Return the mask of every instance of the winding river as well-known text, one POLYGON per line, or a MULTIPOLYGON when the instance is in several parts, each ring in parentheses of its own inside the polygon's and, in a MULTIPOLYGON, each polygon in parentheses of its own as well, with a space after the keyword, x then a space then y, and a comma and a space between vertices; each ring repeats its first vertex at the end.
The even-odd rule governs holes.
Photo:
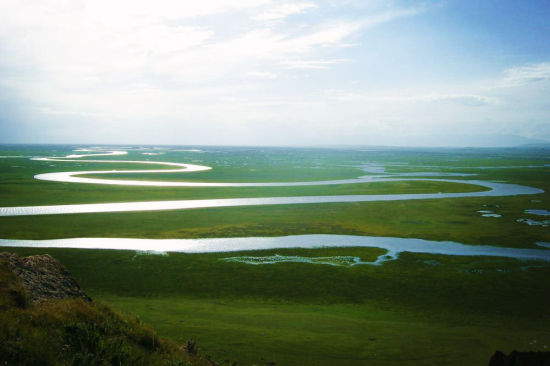
POLYGON ((467 245, 449 241, 434 241, 411 238, 402 238, 344 235, 314 234, 312 235, 299 235, 275 237, 210 238, 194 239, 146 239, 124 238, 77 238, 42 240, 10 240, 0 239, 0 246, 46 247, 61 248, 130 250, 142 251, 200 253, 227 252, 289 248, 362 247, 381 248, 387 251, 374 263, 379 264, 385 261, 397 259, 401 252, 472 256, 491 256, 513 258, 524 260, 535 260, 550 261, 550 249, 524 249, 488 246, 484 245, 467 245))
POLYGON ((541 189, 519 185, 475 180, 463 180, 424 178, 415 178, 420 175, 433 177, 464 176, 464 174, 442 173, 416 173, 363 176, 353 179, 294 182, 203 182, 133 180, 90 178, 83 176, 93 174, 192 172, 210 170, 209 166, 167 162, 116 160, 84 160, 79 158, 88 156, 109 155, 124 155, 126 151, 111 151, 105 153, 81 155, 72 155, 54 158, 49 157, 33 158, 35 160, 58 162, 125 163, 169 166, 175 169, 122 170, 58 172, 35 175, 35 179, 59 182, 74 183, 141 186, 178 187, 262 187, 305 186, 339 184, 352 184, 373 182, 426 180, 477 185, 489 189, 486 191, 455 193, 399 194, 315 196, 246 198, 156 201, 86 204, 8 207, 0 207, 0 216, 44 215, 114 212, 172 210, 202 208, 268 205, 331 203, 388 201, 472 197, 525 195, 543 193, 541 189))
MULTIPOLYGON (((210 166, 165 162, 114 160, 83 160, 82 157, 114 155, 125 155, 126 151, 97 152, 81 149, 89 154, 72 154, 65 157, 33 158, 40 161, 108 163, 125 163, 169 166, 174 169, 124 170, 59 172, 35 175, 35 179, 61 182, 74 183, 143 186, 182 187, 247 187, 302 186, 336 184, 351 184, 371 182, 427 180, 471 184, 489 189, 484 191, 457 193, 399 194, 278 197, 158 201, 114 203, 10 207, 0 207, 0 216, 44 215, 113 212, 172 210, 213 207, 350 202, 362 202, 500 196, 527 195, 543 193, 541 189, 519 185, 475 180, 436 179, 427 177, 464 176, 469 174, 420 173, 388 174, 382 169, 370 167, 372 173, 382 173, 382 175, 361 176, 355 179, 330 180, 324 181, 251 183, 157 181, 88 178, 83 176, 92 174, 191 172, 210 170, 210 166)), ((397 258, 401 252, 426 253, 452 255, 493 256, 530 260, 541 260, 550 262, 550 249, 524 249, 497 247, 482 245, 468 245, 447 241, 436 241, 408 238, 316 234, 275 237, 216 238, 196 239, 143 239, 121 238, 76 238, 45 240, 22 240, 0 239, 0 246, 48 247, 71 248, 134 250, 143 251, 199 253, 204 252, 226 252, 283 248, 358 247, 374 247, 384 249, 388 252, 370 264, 378 264, 397 258)))

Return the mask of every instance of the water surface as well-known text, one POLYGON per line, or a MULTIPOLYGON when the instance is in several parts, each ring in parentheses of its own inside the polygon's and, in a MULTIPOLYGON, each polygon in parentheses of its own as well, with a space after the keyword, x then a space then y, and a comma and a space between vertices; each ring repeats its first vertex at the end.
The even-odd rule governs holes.
POLYGON ((226 252, 288 248, 361 247, 382 248, 388 252, 383 255, 387 259, 395 259, 402 252, 471 256, 491 256, 513 258, 525 260, 537 260, 550 261, 550 249, 525 249, 498 247, 483 245, 468 245, 450 241, 432 241, 422 239, 344 235, 314 234, 274 237, 213 238, 193 239, 148 239, 126 238, 80 238, 41 240, 22 240, 0 239, 0 246, 10 247, 17 247, 105 249, 168 252, 199 253, 226 252))
MULTIPOLYGON (((476 185, 490 189, 486 191, 455 193, 351 195, 323 196, 278 197, 189 200, 154 201, 115 203, 38 206, 0 207, 0 216, 44 215, 61 214, 170 210, 177 210, 199 208, 268 205, 327 203, 360 202, 430 199, 497 196, 507 196, 544 193, 541 189, 519 185, 473 180, 434 179, 426 178, 410 178, 410 176, 465 176, 471 174, 426 172, 398 173, 380 176, 363 176, 353 179, 295 182, 248 182, 244 183, 224 182, 210 182, 152 181, 88 178, 81 176, 86 174, 131 173, 195 172, 212 169, 207 166, 167 162, 108 160, 83 160, 78 158, 87 156, 110 155, 124 155, 126 151, 96 152, 88 155, 76 154, 54 158, 34 158, 35 160, 73 162, 112 163, 129 163, 170 166, 175 169, 89 171, 45 173, 36 175, 36 179, 70 183, 106 184, 115 185, 179 187, 252 187, 306 186, 398 181, 436 181, 476 185)), ((383 167, 368 165, 366 169, 378 172, 384 172, 383 167)))
POLYGON ((526 213, 534 215, 545 216, 550 216, 550 211, 542 209, 526 209, 525 212, 526 213))

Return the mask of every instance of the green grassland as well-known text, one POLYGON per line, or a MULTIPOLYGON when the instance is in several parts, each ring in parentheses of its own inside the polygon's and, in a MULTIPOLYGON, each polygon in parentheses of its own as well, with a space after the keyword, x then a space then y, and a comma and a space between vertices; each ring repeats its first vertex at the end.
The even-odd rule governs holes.
POLYGON ((460 192, 484 191, 484 187, 467 184, 427 181, 374 182, 370 183, 322 185, 318 186, 276 187, 180 187, 176 188, 166 187, 132 187, 86 184, 73 184, 50 182, 45 182, 37 189, 36 180, 23 183, 4 184, 0 193, 1 202, 3 207, 16 206, 66 204, 121 202, 192 199, 234 198, 288 196, 301 196, 361 194, 417 193, 460 192))
MULTIPOLYGON (((48 252, 65 264, 92 297, 135 315, 164 335, 181 342, 193 337, 215 359, 226 364, 329 365, 485 365, 494 350, 548 350, 550 346, 550 316, 547 307, 550 299, 549 264, 541 262, 525 262, 509 259, 402 253, 399 259, 380 266, 361 265, 341 267, 300 263, 256 265, 220 261, 223 257, 244 255, 357 256, 368 262, 383 252, 375 248, 341 248, 272 250, 235 253, 144 255, 130 251, 4 248, 25 255, 48 252)), ((354 178, 366 174, 359 166, 376 162, 392 173, 435 172, 454 172, 478 174, 464 179, 494 180, 542 188, 546 192, 536 195, 404 201, 239 207, 168 211, 13 217, 0 217, 0 238, 42 239, 76 237, 118 237, 175 238, 267 236, 322 233, 406 237, 533 249, 538 241, 550 242, 549 227, 531 226, 515 221, 520 218, 546 219, 524 213, 524 209, 549 209, 550 173, 548 149, 446 149, 376 150, 205 148, 203 153, 167 151, 146 158, 209 165, 214 170, 190 174, 125 176, 129 179, 176 179, 202 181, 289 181, 354 178), (478 210, 491 210, 503 216, 499 218, 481 217, 478 210)), ((0 159, 0 206, 178 199, 349 194, 463 192, 483 189, 472 185, 428 181, 394 182, 306 187, 190 188, 121 187, 36 181, 32 177, 40 172, 122 169, 118 164, 85 164, 31 161, 24 159, 0 159)), ((22 148, 4 147, 0 155, 68 155, 71 147, 30 147, 22 148)), ((142 160, 141 151, 132 151, 126 156, 100 157, 96 159, 142 160)), ((129 163, 127 169, 144 169, 129 163)))
MULTIPOLYGON (((357 167, 368 162, 380 162, 391 172, 444 171, 478 174, 473 179, 501 181, 543 188, 545 193, 534 196, 493 197, 362 203, 294 205, 220 208, 177 211, 40 216, 32 217, 0 217, 0 238, 40 239, 72 237, 131 237, 164 238, 263 236, 317 233, 410 237, 438 240, 451 240, 469 244, 484 244, 519 247, 533 247, 536 241, 550 241, 550 235, 547 228, 516 222, 519 218, 540 218, 522 213, 527 208, 548 208, 550 185, 550 167, 526 168, 526 166, 540 166, 550 161, 544 150, 519 150, 401 151, 387 150, 363 152, 359 151, 274 149, 262 154, 255 150, 226 148, 218 151, 199 153, 166 152, 153 158, 168 161, 189 161, 192 157, 201 156, 201 163, 214 166, 211 174, 218 173, 220 166, 235 161, 230 167, 243 174, 247 180, 266 180, 270 169, 285 170, 297 180, 308 180, 307 171, 317 172, 313 179, 352 178, 365 173, 357 167), (498 219, 481 217, 478 210, 491 209, 504 216, 498 219), (242 170, 243 161, 254 168, 254 172, 242 170), (305 169, 308 163, 325 169, 305 169), (494 168, 478 170, 477 166, 494 168)), ((33 180, 33 174, 42 171, 59 171, 60 166, 48 167, 48 162, 19 159, 17 165, 28 164, 25 174, 13 167, 15 159, 0 159, 3 169, 3 178, 0 184, 0 198, 3 206, 137 201, 141 200, 186 199, 277 196, 404 193, 464 192, 484 189, 473 185, 432 181, 405 181, 302 187, 177 187, 132 187, 58 183, 33 180), (35 172, 36 164, 43 166, 35 172)), ((70 154, 72 149, 65 147, 58 152, 36 151, 32 153, 44 156, 70 154)), ((133 151, 122 159, 144 159, 141 153, 133 151)), ((75 170, 75 163, 65 162, 66 170, 75 170)), ((100 169, 90 162, 84 169, 100 169)))
POLYGON ((77 237, 118 237, 173 238, 271 236, 320 233, 407 237, 413 237, 434 240, 448 240, 471 244, 482 244, 513 247, 534 247, 536 241, 550 241, 550 230, 544 227, 527 225, 516 221, 520 217, 539 217, 523 214, 523 209, 542 207, 531 201, 531 196, 506 197, 384 202, 261 206, 168 211, 66 215, 0 217, 0 238, 39 239, 77 237), (486 209, 485 204, 504 216, 498 219, 481 217, 476 211, 486 209))
MULTIPOLYGON (((73 184, 35 180, 34 175, 48 172, 126 169, 132 170, 155 169, 165 169, 161 166, 149 166, 140 164, 68 162, 35 161, 24 158, 1 158, 0 163, 0 206, 14 206, 88 203, 189 199, 317 195, 414 193, 461 192, 479 191, 485 188, 463 184, 425 181, 421 182, 383 182, 345 185, 337 184, 322 186, 270 187, 131 187, 88 184, 73 184)), ((237 149, 229 149, 229 151, 202 153, 200 162, 195 162, 197 153, 184 153, 172 152, 147 158, 159 161, 199 163, 214 167, 211 171, 186 173, 134 174, 113 174, 95 175, 104 178, 179 180, 203 182, 252 182, 328 180, 356 178, 368 174, 359 168, 363 160, 354 154, 328 150, 303 151, 299 153, 294 150, 276 150, 261 154, 254 150, 249 155, 237 149)), ((22 150, 24 156, 63 156, 73 153, 69 147, 59 150, 22 150)), ((131 152, 127 155, 108 157, 90 157, 96 160, 145 160, 144 156, 137 152, 131 152)), ((0 155, 22 155, 20 150, 0 151, 0 155)))
POLYGON ((271 265, 250 265, 219 260, 234 255, 289 255, 314 256, 353 255, 370 262, 384 251, 374 248, 284 249, 235 253, 147 255, 129 251, 9 248, 22 255, 48 253, 61 260, 77 278, 85 290, 95 298, 139 317, 145 324, 153 325, 160 334, 181 342, 193 337, 215 360, 248 364, 307 365, 484 365, 496 349, 544 350, 550 346, 550 313, 546 310, 550 296, 550 265, 542 262, 528 262, 505 259, 403 253, 399 260, 386 263, 382 266, 362 265, 346 267, 297 263, 282 263, 271 265))
MULTIPOLYGON (((366 151, 315 149, 293 149, 205 148, 205 152, 197 153, 174 151, 165 151, 163 155, 145 156, 139 151, 129 151, 128 155, 90 157, 95 160, 142 160, 195 163, 211 166, 213 170, 190 173, 130 174, 108 174, 101 177, 112 178, 195 181, 200 182, 256 182, 328 180, 353 178, 368 174, 359 168, 367 163, 377 163, 386 166, 387 170, 394 173, 424 171, 429 173, 435 171, 476 173, 481 178, 492 175, 494 171, 467 168, 478 166, 510 166, 541 165, 549 161, 544 152, 535 151, 465 150, 407 151, 395 150, 366 151)), ((138 200, 185 199, 309 195, 401 193, 418 193, 470 191, 481 189, 464 185, 427 182, 405 182, 305 187, 221 187, 215 188, 130 187, 59 183, 34 180, 34 175, 48 172, 126 169, 165 169, 161 166, 135 164, 37 161, 26 158, 1 158, 0 163, 0 205, 5 206, 104 202, 120 202, 138 200)), ((64 156, 75 152, 68 146, 5 146, 0 146, 0 156, 64 156)))

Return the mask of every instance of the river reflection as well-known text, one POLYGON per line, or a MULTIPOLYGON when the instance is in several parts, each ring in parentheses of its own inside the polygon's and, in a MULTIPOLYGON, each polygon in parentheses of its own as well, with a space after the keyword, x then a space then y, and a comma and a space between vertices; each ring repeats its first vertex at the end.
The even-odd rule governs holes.
POLYGON ((11 247, 18 247, 104 249, 168 252, 198 253, 227 252, 289 248, 356 247, 364 247, 381 248, 387 250, 386 260, 396 259, 401 252, 470 256, 488 256, 505 257, 526 260, 537 260, 550 261, 550 249, 528 249, 510 248, 481 245, 469 245, 448 241, 434 241, 411 238, 380 237, 345 235, 314 234, 276 237, 213 238, 193 239, 145 239, 123 238, 78 238, 43 240, 20 240, 0 239, 0 246, 11 247))

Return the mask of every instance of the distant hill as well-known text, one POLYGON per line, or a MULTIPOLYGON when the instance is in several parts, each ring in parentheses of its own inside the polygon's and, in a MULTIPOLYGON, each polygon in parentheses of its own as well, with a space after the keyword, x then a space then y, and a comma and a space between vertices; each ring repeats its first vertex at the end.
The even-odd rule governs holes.
POLYGON ((0 253, 0 364, 13 365, 122 365, 211 366, 215 363, 198 353, 194 342, 189 341, 186 346, 180 346, 170 340, 158 337, 153 330, 141 324, 137 319, 117 312, 106 305, 96 304, 81 290, 77 282, 61 264, 49 255, 36 256, 21 258, 14 254, 0 253))
POLYGON ((516 135, 502 134, 450 134, 443 136, 435 136, 433 143, 436 144, 438 140, 440 144, 445 144, 449 146, 464 147, 513 147, 536 144, 550 144, 550 142, 541 139, 531 138, 516 135))
POLYGON ((388 139, 389 142, 383 145, 364 145, 360 144, 344 145, 332 144, 320 145, 317 147, 336 148, 371 148, 376 149, 399 148, 496 148, 519 147, 550 147, 550 141, 541 139, 531 138, 516 135, 500 134, 469 134, 450 133, 446 134, 397 136, 388 139))

